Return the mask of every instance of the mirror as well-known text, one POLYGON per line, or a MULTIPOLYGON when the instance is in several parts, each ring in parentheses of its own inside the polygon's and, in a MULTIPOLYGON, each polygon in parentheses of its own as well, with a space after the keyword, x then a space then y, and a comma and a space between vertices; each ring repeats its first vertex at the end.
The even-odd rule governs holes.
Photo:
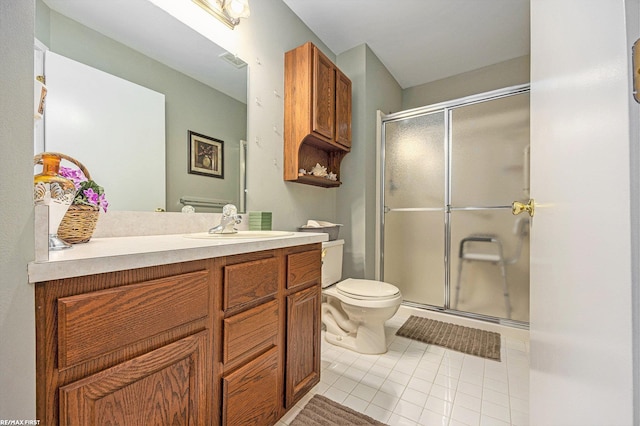
MULTIPOLYGON (((143 152, 143 158, 131 158, 129 163, 138 164, 119 171, 119 159, 131 156, 133 149, 110 153, 110 159, 78 158, 91 172, 93 161, 110 161, 113 176, 129 174, 134 182, 130 196, 161 178, 145 169, 146 159, 163 155, 165 159, 166 206, 160 206, 169 211, 180 211, 185 203, 193 205, 197 212, 219 212, 222 205, 230 201, 244 211, 245 145, 247 130, 247 92, 248 68, 245 63, 146 0, 130 0, 119 2, 106 2, 102 0, 36 0, 36 37, 53 52, 164 95, 165 101, 165 152, 143 152), (207 136, 220 151, 221 163, 188 158, 192 148, 189 132, 207 136), (204 172, 210 164, 221 164, 213 173, 193 173, 193 169, 204 172)), ((99 177, 91 175, 109 193, 109 175, 99 177)), ((114 210, 133 210, 125 201, 109 207, 114 210)), ((107 126, 118 126, 117 120, 111 120, 107 126)), ((64 153, 75 158, 73 151, 64 153)), ((105 119, 109 119, 110 113, 104 113, 105 119)))

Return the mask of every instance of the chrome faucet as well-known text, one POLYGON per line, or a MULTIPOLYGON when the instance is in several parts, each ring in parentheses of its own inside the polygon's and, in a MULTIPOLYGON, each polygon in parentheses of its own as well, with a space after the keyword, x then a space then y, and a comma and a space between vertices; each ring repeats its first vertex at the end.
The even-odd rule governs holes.
POLYGON ((222 215, 220 224, 210 229, 209 229, 208 233, 213 234, 232 234, 239 232, 233 226, 241 223, 242 218, 237 212, 236 206, 232 204, 228 204, 223 207, 222 211, 222 215))

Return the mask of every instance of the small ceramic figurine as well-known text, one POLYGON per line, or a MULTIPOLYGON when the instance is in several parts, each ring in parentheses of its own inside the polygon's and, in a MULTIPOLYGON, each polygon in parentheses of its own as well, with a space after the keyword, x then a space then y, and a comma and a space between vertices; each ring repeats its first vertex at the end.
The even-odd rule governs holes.
POLYGON ((337 174, 336 174, 332 172, 330 172, 327 177, 327 179, 331 180, 332 181, 337 181, 337 174))
POLYGON ((306 170, 301 168, 300 170, 299 168, 299 176, 303 176, 307 174, 306 170))

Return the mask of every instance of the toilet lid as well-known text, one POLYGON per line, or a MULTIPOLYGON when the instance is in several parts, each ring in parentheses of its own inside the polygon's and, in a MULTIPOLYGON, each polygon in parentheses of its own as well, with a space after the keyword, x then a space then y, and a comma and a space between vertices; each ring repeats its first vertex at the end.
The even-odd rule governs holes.
POLYGON ((376 299, 378 300, 392 298, 396 296, 399 292, 398 288, 390 284, 379 281, 359 279, 347 279, 337 284, 336 287, 337 291, 343 295, 357 299, 376 299))

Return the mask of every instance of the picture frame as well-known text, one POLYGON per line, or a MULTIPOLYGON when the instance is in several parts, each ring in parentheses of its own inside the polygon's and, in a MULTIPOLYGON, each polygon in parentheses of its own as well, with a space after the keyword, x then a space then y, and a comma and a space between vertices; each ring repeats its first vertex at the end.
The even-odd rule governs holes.
POLYGON ((189 130, 188 134, 189 154, 188 173, 224 179, 224 141, 189 130))

